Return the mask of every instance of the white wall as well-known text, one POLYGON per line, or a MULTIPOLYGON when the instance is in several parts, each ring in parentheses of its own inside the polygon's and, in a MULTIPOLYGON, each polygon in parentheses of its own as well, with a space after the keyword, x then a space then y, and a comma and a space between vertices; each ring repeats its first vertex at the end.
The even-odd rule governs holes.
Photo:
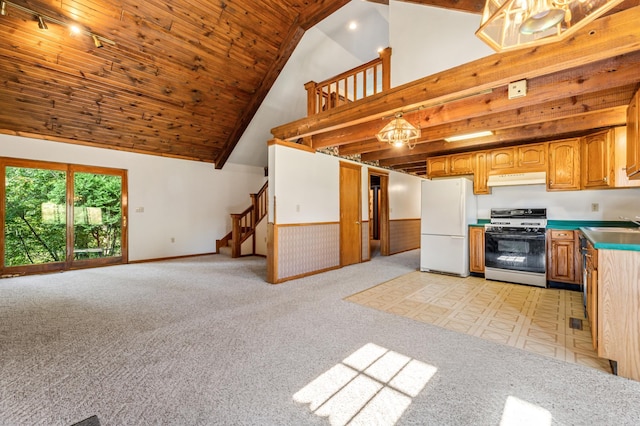
POLYGON ((231 230, 230 213, 240 213, 250 205, 250 194, 258 191, 265 181, 263 168, 227 163, 222 170, 216 170, 212 164, 153 156, 5 135, 0 135, 0 156, 117 168, 128 170, 129 234, 129 261, 215 252, 215 239, 220 239, 231 230), (136 208, 144 208, 144 212, 136 212, 136 208), (171 238, 175 238, 175 242, 171 244, 171 238))
POLYGON ((420 218, 421 214, 421 183, 422 179, 414 176, 396 172, 389 173, 389 200, 390 210, 389 212, 390 220, 405 219, 411 219, 420 218))
POLYGON ((278 145, 272 145, 269 151, 274 160, 272 169, 270 157, 270 190, 273 185, 276 206, 275 211, 275 223, 280 225, 285 224, 335 222, 339 222, 339 163, 337 158, 322 154, 316 154, 301 150, 278 145))
POLYGON ((389 4, 389 38, 392 49, 391 64, 391 86, 395 87, 495 53, 491 48, 474 35, 480 24, 481 15, 448 10, 400 1, 391 0, 389 4))
POLYGON ((494 187, 491 195, 478 195, 478 218, 485 219, 490 218, 490 208, 515 207, 546 207, 548 219, 553 220, 596 220, 613 221, 620 220, 618 216, 633 217, 640 214, 640 188, 603 190, 566 191, 552 192, 547 192, 544 185, 530 185, 526 186, 494 187), (599 203, 599 212, 591 212, 592 203, 599 203))
MULTIPOLYGON (((340 199, 339 164, 342 158, 318 153, 313 153, 280 145, 272 145, 269 152, 270 158, 270 181, 276 184, 270 186, 274 191, 276 207, 276 224, 286 224, 332 222, 340 222, 340 199)), ((414 176, 384 169, 389 175, 389 191, 390 219, 420 218, 420 183, 422 179, 414 176)), ((361 183, 362 191, 362 218, 366 221, 369 215, 368 206, 369 186, 367 165, 362 165, 361 183)))

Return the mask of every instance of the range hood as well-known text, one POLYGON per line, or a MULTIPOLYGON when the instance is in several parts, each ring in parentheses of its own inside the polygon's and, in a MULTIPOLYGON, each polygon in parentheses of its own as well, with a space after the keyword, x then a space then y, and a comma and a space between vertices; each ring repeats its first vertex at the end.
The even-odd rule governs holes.
POLYGON ((528 172, 526 173, 519 173, 496 175, 489 175, 487 183, 489 187, 502 186, 529 185, 536 184, 546 184, 546 172, 528 172))

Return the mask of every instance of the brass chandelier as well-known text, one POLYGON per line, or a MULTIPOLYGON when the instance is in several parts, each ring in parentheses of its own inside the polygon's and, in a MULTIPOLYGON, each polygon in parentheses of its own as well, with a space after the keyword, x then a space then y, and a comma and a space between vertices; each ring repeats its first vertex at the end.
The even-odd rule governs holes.
POLYGON ((421 131, 412 125, 402 117, 402 113, 396 113, 395 118, 382 128, 376 135, 377 139, 381 142, 385 142, 398 147, 405 145, 410 149, 414 148, 418 139, 421 135, 421 131))
POLYGON ((480 27, 476 32, 477 36, 498 52, 538 44, 553 42, 560 40, 602 15, 624 0, 486 0, 480 27))

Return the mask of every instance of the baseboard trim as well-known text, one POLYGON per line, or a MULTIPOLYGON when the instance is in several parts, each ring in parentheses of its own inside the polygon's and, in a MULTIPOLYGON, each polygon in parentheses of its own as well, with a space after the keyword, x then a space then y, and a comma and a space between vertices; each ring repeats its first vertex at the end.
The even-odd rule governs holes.
POLYGON ((210 253, 205 253, 185 255, 166 257, 158 258, 144 259, 131 261, 127 262, 130 264, 145 263, 161 261, 180 259, 187 258, 203 256, 219 254, 215 252, 208 252, 210 253))

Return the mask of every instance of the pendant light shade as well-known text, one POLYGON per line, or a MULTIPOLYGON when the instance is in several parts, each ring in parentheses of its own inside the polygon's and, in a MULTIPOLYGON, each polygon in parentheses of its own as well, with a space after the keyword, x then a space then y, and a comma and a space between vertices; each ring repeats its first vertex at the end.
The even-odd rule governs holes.
POLYGON ((551 0, 533 0, 531 8, 528 13, 528 16, 520 26, 519 30, 521 34, 534 34, 549 29, 562 21, 565 16, 565 9, 553 4, 551 0))
POLYGON ((477 36, 498 52, 562 40, 579 29, 624 1, 622 0, 486 0, 480 27, 476 32, 477 36))
POLYGON ((402 113, 398 113, 393 120, 386 125, 378 132, 376 136, 379 141, 388 143, 397 147, 405 145, 410 149, 414 148, 416 144, 416 140, 420 137, 421 132, 402 117, 402 113))

